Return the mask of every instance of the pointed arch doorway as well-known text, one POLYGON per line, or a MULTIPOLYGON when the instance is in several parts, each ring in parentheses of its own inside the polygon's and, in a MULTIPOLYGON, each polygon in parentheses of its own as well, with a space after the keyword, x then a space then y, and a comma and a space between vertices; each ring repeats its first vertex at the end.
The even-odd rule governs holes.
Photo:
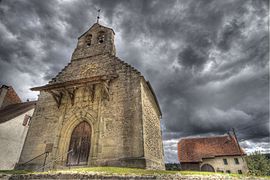
POLYGON ((86 121, 82 121, 84 122, 79 123, 74 129, 72 133, 69 145, 69 150, 67 151, 71 151, 72 149, 72 152, 68 154, 67 161, 67 165, 70 166, 87 165, 88 159, 90 153, 91 139, 91 127, 86 121))

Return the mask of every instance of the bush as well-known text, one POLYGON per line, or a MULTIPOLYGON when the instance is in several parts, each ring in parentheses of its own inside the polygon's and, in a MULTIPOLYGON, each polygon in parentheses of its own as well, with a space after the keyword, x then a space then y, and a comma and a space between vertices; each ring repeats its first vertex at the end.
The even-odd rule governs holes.
POLYGON ((180 164, 178 163, 169 163, 165 164, 166 171, 167 170, 180 170, 181 168, 180 164))
POLYGON ((270 176, 270 160, 264 155, 259 152, 255 152, 250 155, 246 157, 246 161, 249 169, 249 174, 259 176, 270 176))

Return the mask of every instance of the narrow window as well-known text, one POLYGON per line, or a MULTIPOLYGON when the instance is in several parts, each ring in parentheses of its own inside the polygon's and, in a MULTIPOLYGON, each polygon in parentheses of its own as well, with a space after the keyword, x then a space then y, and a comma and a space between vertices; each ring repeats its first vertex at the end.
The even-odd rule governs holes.
POLYGON ((242 174, 242 171, 240 170, 238 170, 238 174, 242 174))
POLYGON ((99 44, 103 43, 105 40, 105 34, 102 30, 100 33, 99 31, 98 38, 97 39, 99 44))
POLYGON ((228 165, 227 159, 223 159, 224 165, 228 165))
POLYGON ((30 122, 31 116, 30 116, 26 114, 24 117, 23 124, 21 125, 25 126, 30 124, 30 122))
POLYGON ((239 162, 238 158, 234 158, 235 164, 239 164, 239 162))
POLYGON ((226 170, 226 173, 231 173, 231 171, 230 170, 226 170))
POLYGON ((92 37, 91 33, 90 35, 87 35, 85 40, 87 48, 88 47, 92 46, 91 45, 92 37))

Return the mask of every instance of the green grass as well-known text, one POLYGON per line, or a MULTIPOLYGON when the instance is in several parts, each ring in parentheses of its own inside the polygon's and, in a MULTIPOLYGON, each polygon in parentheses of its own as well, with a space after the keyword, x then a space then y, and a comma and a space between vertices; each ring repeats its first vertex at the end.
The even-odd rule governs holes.
POLYGON ((178 171, 158 170, 151 170, 136 168, 132 168, 112 167, 87 167, 85 168, 75 168, 60 170, 53 170, 48 172, 51 173, 78 173, 97 172, 107 174, 119 174, 124 175, 128 174, 141 175, 171 175, 175 174, 188 175, 226 175, 230 176, 232 175, 237 176, 242 176, 240 175, 236 174, 232 174, 216 173, 212 172, 192 171, 178 171))
MULTIPOLYGON (((0 170, 0 174, 54 174, 61 173, 65 174, 72 173, 101 173, 107 175, 117 174, 120 175, 172 175, 176 174, 187 175, 202 175, 206 176, 211 175, 219 175, 235 177, 241 178, 242 177, 254 177, 256 176, 251 176, 235 174, 217 173, 210 172, 192 171, 175 171, 155 170, 150 170, 135 168, 131 168, 111 167, 89 167, 81 168, 77 167, 79 168, 74 168, 59 170, 54 170, 43 172, 36 172, 24 170, 0 170)), ((268 177, 264 177, 262 178, 270 179, 269 175, 268 177)))
POLYGON ((25 174, 34 173, 32 171, 26 170, 0 170, 0 174, 25 174))
POLYGON ((216 172, 210 172, 196 171, 178 171, 183 175, 219 175, 217 174, 224 175, 233 175, 231 174, 227 174, 216 172))
POLYGON ((156 170, 148 170, 136 168, 129 168, 111 167, 88 167, 86 168, 74 168, 61 170, 57 170, 49 171, 49 173, 80 173, 95 172, 107 174, 112 174, 129 175, 148 175, 171 174, 179 174, 180 171, 174 171, 156 170))

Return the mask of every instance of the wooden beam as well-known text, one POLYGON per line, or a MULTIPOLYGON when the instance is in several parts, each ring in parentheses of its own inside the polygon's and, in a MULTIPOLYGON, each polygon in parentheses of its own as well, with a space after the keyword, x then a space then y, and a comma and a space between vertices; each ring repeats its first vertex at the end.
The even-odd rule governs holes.
POLYGON ((87 78, 83 78, 81 79, 68 81, 60 83, 56 83, 48 84, 44 86, 36 87, 30 89, 33 91, 39 91, 43 90, 45 91, 52 90, 52 89, 56 90, 64 88, 72 87, 77 86, 82 86, 87 83, 94 84, 100 83, 104 81, 105 80, 111 80, 118 77, 118 75, 116 74, 110 74, 111 75, 92 76, 94 77, 87 78))
POLYGON ((64 93, 62 91, 58 91, 57 93, 57 91, 55 92, 51 90, 52 91, 48 91, 52 96, 56 103, 58 108, 60 107, 62 101, 63 95, 64 93))

